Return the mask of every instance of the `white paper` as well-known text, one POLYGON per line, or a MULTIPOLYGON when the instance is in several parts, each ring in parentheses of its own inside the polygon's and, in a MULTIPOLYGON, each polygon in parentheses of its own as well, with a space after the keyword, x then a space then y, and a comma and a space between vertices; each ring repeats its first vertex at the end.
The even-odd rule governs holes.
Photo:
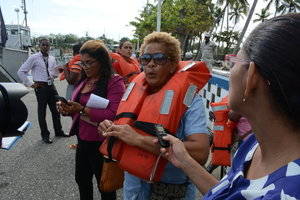
POLYGON ((22 132, 26 132, 26 131, 31 125, 32 124, 28 121, 26 121, 22 126, 18 128, 18 131, 22 132))
POLYGON ((109 104, 109 100, 101 97, 97 95, 93 94, 91 94, 89 99, 86 105, 86 107, 93 108, 101 109, 105 109, 108 105, 109 104))
MULTIPOLYGON (((14 136, 10 137, 6 137, 2 138, 2 144, 1 148, 6 150, 10 150, 15 144, 17 141, 17 140, 21 138, 21 136, 14 136)), ((22 126, 17 129, 18 131, 23 132, 25 133, 27 129, 31 126, 31 122, 27 121, 22 125, 22 126)))
POLYGON ((2 144, 1 148, 4 149, 9 150, 16 142, 20 137, 21 139, 21 136, 14 136, 12 137, 6 137, 2 138, 2 144))

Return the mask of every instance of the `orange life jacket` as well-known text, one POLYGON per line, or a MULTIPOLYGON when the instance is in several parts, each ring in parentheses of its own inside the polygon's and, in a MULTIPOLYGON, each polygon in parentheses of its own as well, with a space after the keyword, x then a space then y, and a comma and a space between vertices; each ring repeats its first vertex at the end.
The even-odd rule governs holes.
POLYGON ((228 107, 228 98, 226 97, 219 102, 213 103, 211 103, 211 107, 215 117, 214 121, 213 130, 213 143, 211 148, 212 156, 211 164, 213 165, 224 166, 231 166, 231 147, 233 143, 233 132, 236 126, 236 123, 228 119, 228 114, 230 110, 228 107))
MULTIPOLYGON (((175 135, 181 119, 190 104, 191 104, 195 94, 206 84, 211 76, 206 66, 203 62, 180 62, 180 66, 178 70, 168 82, 157 93, 151 94, 147 94, 147 85, 145 81, 145 75, 143 72, 132 81, 129 85, 122 99, 118 109, 115 124, 130 124, 136 132, 144 136, 156 135, 155 125, 159 124, 163 126, 167 133, 175 135)), ((168 161, 152 153, 134 146, 129 145, 119 140, 114 141, 112 146, 112 140, 106 139, 100 148, 101 153, 118 161, 121 168, 130 173, 143 179, 153 181, 159 181, 162 175, 168 161), (111 153, 108 147, 112 147, 111 153)))
POLYGON ((124 57, 117 53, 110 53, 111 58, 117 61, 118 61, 120 67, 117 69, 115 69, 117 73, 127 80, 129 82, 131 82, 141 71, 139 65, 139 64, 135 59, 129 58, 125 59, 124 57))
MULTIPOLYGON (((81 60, 81 56, 82 55, 78 54, 74 56, 73 56, 67 64, 65 64, 68 68, 68 70, 73 72, 80 73, 80 72, 82 69, 81 65, 80 64, 81 60)), ((65 80, 65 73, 63 72, 62 71, 59 75, 59 80, 65 80)))

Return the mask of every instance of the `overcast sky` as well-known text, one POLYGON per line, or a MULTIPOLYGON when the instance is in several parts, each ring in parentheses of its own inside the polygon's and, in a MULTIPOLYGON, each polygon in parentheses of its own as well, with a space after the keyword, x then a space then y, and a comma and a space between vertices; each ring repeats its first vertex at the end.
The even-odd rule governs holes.
MULTIPOLYGON (((129 22, 134 20, 139 14, 148 0, 26 0, 28 15, 28 25, 30 26, 32 36, 47 35, 51 33, 61 33, 63 34, 72 33, 78 36, 84 36, 87 31, 89 35, 93 37, 97 37, 104 34, 108 37, 118 41, 120 38, 125 37, 133 38, 133 27, 129 25, 129 22)), ((21 0, 0 0, 0 4, 4 18, 6 24, 17 24, 17 13, 15 12, 15 8, 19 8, 20 23, 24 23, 24 16, 21 7, 21 0)), ((259 0, 256 10, 258 13, 264 6, 263 0, 259 0)), ((257 24, 250 25, 248 32, 257 24)), ((253 0, 249 0, 250 5, 253 0)), ((255 15, 252 19, 256 19, 255 15)))
MULTIPOLYGON (((31 29, 32 36, 41 35, 47 35, 51 33, 60 33, 64 34, 71 33, 75 34, 79 36, 84 36, 87 31, 89 35, 93 37, 97 37, 105 34, 108 38, 112 38, 118 40, 124 36, 132 38, 133 36, 133 27, 129 26, 129 22, 134 20, 135 16, 136 18, 148 0, 26 0, 28 15, 28 24, 31 29)), ((23 23, 24 17, 21 8, 21 0, 0 0, 1 7, 4 18, 6 24, 17 24, 17 14, 14 10, 15 8, 19 8, 20 23, 23 23)))

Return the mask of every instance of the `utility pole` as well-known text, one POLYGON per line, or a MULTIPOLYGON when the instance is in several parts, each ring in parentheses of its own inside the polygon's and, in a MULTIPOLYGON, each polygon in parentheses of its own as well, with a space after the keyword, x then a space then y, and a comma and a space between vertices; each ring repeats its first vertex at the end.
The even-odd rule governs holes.
POLYGON ((15 12, 17 13, 17 21, 18 31, 19 39, 20 49, 22 49, 22 40, 21 29, 20 25, 21 26, 19 22, 19 11, 21 11, 17 8, 15 8, 15 12))
POLYGON ((160 32, 161 30, 161 5, 163 0, 158 0, 157 9, 157 29, 156 27, 157 32, 160 32))
POLYGON ((22 0, 22 6, 20 7, 22 7, 25 18, 24 19, 25 23, 25 27, 28 27, 27 16, 28 13, 26 7, 26 0, 22 0))

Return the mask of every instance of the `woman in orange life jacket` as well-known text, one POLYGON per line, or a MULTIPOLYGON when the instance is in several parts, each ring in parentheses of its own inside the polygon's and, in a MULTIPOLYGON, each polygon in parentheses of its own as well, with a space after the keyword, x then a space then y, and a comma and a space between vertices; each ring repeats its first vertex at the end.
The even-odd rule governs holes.
POLYGON ((167 149, 163 148, 161 150, 172 163, 183 170, 197 186, 201 193, 206 193, 203 200, 218 199, 234 200, 239 199, 300 199, 299 185, 300 181, 300 100, 300 59, 299 55, 300 49, 300 13, 291 14, 275 17, 265 21, 255 28, 244 43, 236 58, 231 60, 234 64, 230 74, 229 105, 232 110, 248 119, 253 129, 253 133, 238 149, 233 160, 231 169, 225 177, 220 181, 210 174, 191 157, 180 140, 170 135, 162 137, 171 143, 171 148, 167 149))
POLYGON ((133 46, 130 41, 125 40, 120 42, 119 47, 117 51, 119 53, 111 53, 110 56, 112 57, 113 63, 112 65, 116 73, 123 77, 124 81, 126 85, 135 77, 141 72, 139 64, 137 60, 133 58, 131 58, 132 54, 133 46))
MULTIPOLYGON (((148 86, 145 92, 150 96, 165 90, 164 86, 172 82, 172 78, 179 68, 179 64, 181 52, 180 47, 180 42, 168 33, 160 32, 154 32, 145 37, 141 49, 140 61, 145 71, 134 80, 135 81, 144 75, 144 85, 148 86)), ((163 172, 160 182, 152 184, 129 173, 125 172, 125 179, 123 187, 123 196, 125 200, 133 199, 142 200, 153 198, 159 198, 167 197, 173 199, 177 198, 174 192, 170 192, 175 185, 178 192, 178 198, 185 199, 195 199, 195 187, 181 171, 170 163, 168 163, 163 172), (160 193, 160 183, 166 189, 160 193)), ((197 93, 192 100, 191 104, 179 118, 177 131, 174 129, 174 134, 183 141, 185 146, 190 154, 201 164, 205 164, 208 157, 209 149, 209 140, 202 98, 197 93)), ((154 136, 147 136, 139 134, 129 124, 117 125, 108 119, 99 124, 98 130, 103 131, 103 135, 108 136, 114 136, 128 144, 153 153, 159 156, 159 145, 153 143, 154 136)), ((179 105, 179 100, 172 102, 179 105)), ((153 109, 160 109, 152 105, 153 109)), ((173 87, 179 87, 178 83, 173 87)), ((135 95, 133 91, 130 95, 135 95)), ((210 72, 205 68, 208 74, 210 72)), ((152 111, 147 114, 151 115, 152 111)))

